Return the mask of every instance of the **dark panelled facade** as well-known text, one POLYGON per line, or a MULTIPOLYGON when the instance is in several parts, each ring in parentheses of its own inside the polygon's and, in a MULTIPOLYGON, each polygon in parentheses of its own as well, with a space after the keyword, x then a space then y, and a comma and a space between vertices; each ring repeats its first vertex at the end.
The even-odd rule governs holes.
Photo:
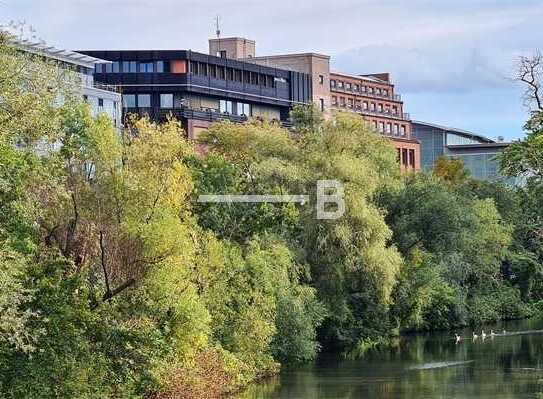
POLYGON ((290 108, 296 104, 310 104, 312 99, 311 79, 308 74, 263 66, 236 60, 217 57, 188 50, 165 50, 163 51, 81 51, 85 54, 110 61, 113 63, 97 65, 95 72, 95 80, 105 84, 117 86, 123 94, 123 106, 125 113, 148 114, 153 120, 163 120, 168 114, 172 114, 184 122, 189 131, 191 125, 188 120, 211 122, 222 119, 227 119, 240 122, 252 117, 265 117, 277 120, 288 127, 290 108))

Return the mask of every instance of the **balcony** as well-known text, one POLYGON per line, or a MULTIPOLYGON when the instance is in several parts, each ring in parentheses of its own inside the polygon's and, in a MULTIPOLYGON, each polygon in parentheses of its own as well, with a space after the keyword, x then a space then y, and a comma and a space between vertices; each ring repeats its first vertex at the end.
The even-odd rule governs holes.
MULTIPOLYGON (((141 116, 149 116, 152 120, 165 121, 169 115, 170 115, 179 120, 188 119, 193 119, 206 121, 210 122, 229 121, 237 123, 242 123, 246 122, 251 118, 244 115, 238 115, 227 113, 221 113, 220 111, 213 109, 196 109, 184 106, 177 108, 126 108, 123 110, 125 114, 135 114, 141 116)), ((272 122, 280 123, 282 127, 289 128, 293 126, 292 122, 288 120, 279 121, 274 119, 272 122)))
POLYGON ((359 96, 374 98, 376 99, 389 100, 401 102, 401 95, 397 94, 393 94, 385 95, 374 93, 370 93, 366 91, 356 91, 352 89, 347 89, 344 87, 341 88, 337 86, 333 87, 330 87, 331 92, 345 93, 354 95, 359 96))
POLYGON ((396 119, 396 120, 411 121, 409 113, 396 114, 389 112, 384 111, 380 112, 376 110, 372 111, 368 109, 366 110, 362 109, 362 107, 358 106, 350 106, 346 104, 332 104, 332 108, 339 109, 345 109, 349 111, 359 113, 364 115, 380 117, 396 119))

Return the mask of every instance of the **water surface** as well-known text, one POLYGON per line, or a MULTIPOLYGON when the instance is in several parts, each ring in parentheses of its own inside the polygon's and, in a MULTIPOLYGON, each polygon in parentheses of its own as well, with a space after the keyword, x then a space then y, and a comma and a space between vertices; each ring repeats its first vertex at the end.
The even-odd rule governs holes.
POLYGON ((500 332, 493 338, 471 340, 472 329, 461 331, 462 337, 469 337, 456 344, 450 333, 436 333, 428 335, 415 335, 402 337, 395 348, 371 354, 360 360, 346 360, 330 355, 323 355, 315 363, 283 371, 280 375, 262 384, 256 385, 239 395, 237 399, 251 399, 255 398, 274 399, 284 398, 295 399, 316 399, 367 398, 385 399, 400 398, 410 399, 443 398, 452 399, 543 398, 543 320, 526 320, 488 327, 500 332), (506 333, 501 333, 505 327, 506 333))

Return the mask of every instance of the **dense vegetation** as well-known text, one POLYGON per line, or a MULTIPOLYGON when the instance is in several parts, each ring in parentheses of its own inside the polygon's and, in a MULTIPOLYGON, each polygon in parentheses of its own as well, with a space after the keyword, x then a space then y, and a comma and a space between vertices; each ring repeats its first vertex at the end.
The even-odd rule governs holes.
POLYGON ((274 372, 282 365, 313 360, 320 349, 359 353, 402 331, 445 328, 529 316, 543 298, 543 211, 542 206, 543 118, 537 112, 527 125, 528 137, 503 154, 504 169, 510 176, 524 176, 527 182, 521 189, 471 180, 457 161, 441 160, 434 173, 400 176, 393 149, 388 141, 368 128, 360 118, 340 114, 326 122, 315 110, 296 109, 292 114, 296 126, 291 132, 265 122, 216 124, 198 138, 208 152, 202 156, 174 119, 159 126, 144 119, 134 119, 119 133, 105 116, 92 117, 86 104, 80 102, 70 73, 60 73, 55 66, 15 50, 0 35, 0 371, 0 393, 6 398, 101 397, 146 397, 157 398, 214 397, 274 372), (339 219, 317 219, 315 206, 318 180, 343 181, 346 213, 339 219), (199 194, 308 194, 308 203, 198 203, 199 194))

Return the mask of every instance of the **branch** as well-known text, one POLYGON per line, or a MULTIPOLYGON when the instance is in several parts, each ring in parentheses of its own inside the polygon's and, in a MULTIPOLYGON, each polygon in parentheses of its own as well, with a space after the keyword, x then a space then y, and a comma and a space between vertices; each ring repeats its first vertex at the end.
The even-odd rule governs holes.
POLYGON ((108 276, 106 264, 105 259, 105 253, 103 241, 103 233, 104 232, 100 231, 100 240, 99 240, 101 255, 101 263, 104 275, 106 286, 106 293, 104 297, 111 294, 111 291, 109 281, 109 276, 108 276))

